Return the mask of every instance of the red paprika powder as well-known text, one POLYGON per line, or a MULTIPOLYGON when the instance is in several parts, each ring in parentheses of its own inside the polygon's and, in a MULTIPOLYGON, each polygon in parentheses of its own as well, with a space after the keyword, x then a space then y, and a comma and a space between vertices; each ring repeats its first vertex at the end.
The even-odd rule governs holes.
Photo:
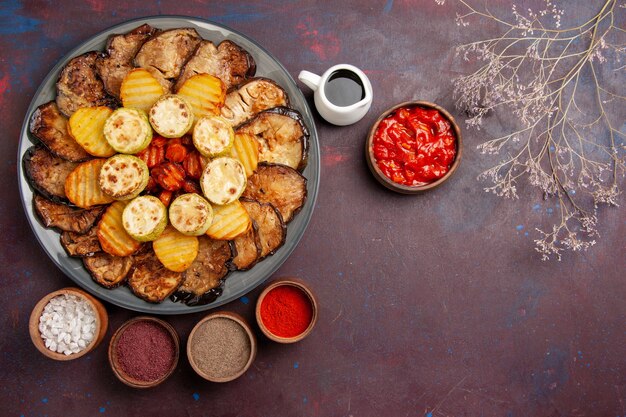
POLYGON ((260 310, 261 319, 266 328, 273 334, 279 337, 290 338, 300 335, 306 330, 311 322, 313 314, 313 310, 310 299, 303 291, 296 287, 288 285, 281 285, 269 291, 263 299, 260 310))

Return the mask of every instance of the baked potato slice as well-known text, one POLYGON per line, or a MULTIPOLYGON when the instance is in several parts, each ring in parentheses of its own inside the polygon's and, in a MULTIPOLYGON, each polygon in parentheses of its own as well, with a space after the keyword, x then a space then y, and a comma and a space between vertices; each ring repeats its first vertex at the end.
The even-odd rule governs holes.
POLYGON ((256 200, 262 203, 271 203, 280 213, 283 219, 286 223, 290 222, 293 218, 303 206, 306 200, 307 194, 307 181, 305 177, 293 168, 284 165, 261 163, 257 168, 254 174, 248 178, 247 184, 242 197, 244 197, 256 200))
POLYGON ((65 231, 83 234, 89 231, 104 210, 104 207, 97 207, 90 209, 83 209, 69 206, 65 204, 57 203, 49 200, 40 195, 35 194, 33 199, 34 203, 35 211, 45 227, 53 227, 65 231))
POLYGON ((268 203, 264 203, 254 200, 243 198, 240 200, 252 219, 258 226, 258 232, 261 245, 261 254, 258 260, 262 259, 273 254, 285 243, 287 230, 286 226, 279 211, 275 207, 268 203))
POLYGON ((114 199, 103 193, 99 183, 100 170, 107 160, 105 159, 94 159, 80 164, 66 177, 64 188, 65 194, 70 202, 79 207, 84 208, 90 208, 94 206, 111 203, 114 199))
POLYGON ((124 283, 133 265, 133 261, 132 257, 120 257, 111 255, 104 252, 98 252, 92 256, 83 258, 83 263, 85 267, 89 272, 94 281, 103 287, 109 289, 114 288, 124 283))
POLYGON ((127 281, 129 287, 134 294, 145 301, 153 303, 160 303, 176 291, 183 279, 183 273, 172 271, 163 266, 153 251, 148 251, 134 257, 134 263, 127 281))
POLYGON ((31 186, 40 193, 53 201, 62 202, 68 201, 65 191, 65 181, 70 174, 78 165, 78 163, 65 160, 59 157, 54 155, 45 148, 41 146, 35 146, 28 149, 23 158, 23 164, 24 170, 31 186))
POLYGON ((52 153, 68 161, 79 162, 85 161, 93 157, 79 145, 71 136, 68 129, 68 119, 60 111, 55 101, 51 101, 41 105, 32 114, 29 126, 30 133, 40 140, 52 153))
POLYGON ((221 286, 226 276, 229 272, 229 263, 233 257, 233 253, 232 244, 227 241, 220 241, 212 239, 207 236, 200 236, 198 239, 199 243, 198 254, 192 264, 184 273, 183 281, 178 289, 172 296, 172 301, 181 301, 190 306, 207 304, 215 300, 222 292, 221 286))

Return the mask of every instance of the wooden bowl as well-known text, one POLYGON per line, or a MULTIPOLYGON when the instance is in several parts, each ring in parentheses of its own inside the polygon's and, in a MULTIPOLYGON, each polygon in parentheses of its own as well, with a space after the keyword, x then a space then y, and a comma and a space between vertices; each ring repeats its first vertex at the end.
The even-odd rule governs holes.
POLYGON ((250 327, 243 317, 235 313, 227 311, 222 311, 209 314, 202 319, 195 325, 190 334, 187 343, 187 355, 189 363, 197 374, 208 381, 222 383, 231 381, 237 379, 247 371, 256 357, 257 351, 257 343, 256 338, 250 327), (192 352, 192 342, 197 335, 198 331, 204 323, 217 318, 224 318, 232 320, 243 328, 248 337, 250 345, 250 355, 246 363, 243 368, 233 371, 233 373, 227 376, 221 376, 208 374, 200 368, 192 352))
POLYGON ((451 175, 455 172, 460 162, 462 154, 462 138, 460 129, 452 115, 446 110, 437 104, 425 101, 410 101, 395 105, 384 112, 381 115, 375 122, 369 131, 366 142, 366 157, 369 168, 373 175, 382 185, 391 190, 403 194, 416 194, 433 189, 439 186, 449 179, 451 175), (400 108, 405 107, 415 107, 417 106, 425 108, 438 110, 450 123, 456 137, 456 141, 457 149, 455 158, 447 173, 442 177, 434 181, 424 185, 412 186, 403 185, 395 182, 384 174, 378 166, 376 162, 373 150, 373 139, 378 126, 383 119, 400 108))
POLYGON ((29 321, 29 331, 32 342, 39 351, 47 357, 59 361, 66 361, 76 359, 83 356, 92 351, 101 343, 106 333, 108 326, 108 315, 105 308, 101 302, 86 292, 78 288, 72 287, 68 287, 51 293, 45 296, 36 304, 31 313, 29 321), (86 301, 95 312, 95 331, 94 338, 90 344, 84 349, 77 353, 69 355, 52 351, 45 346, 43 339, 39 330, 39 320, 45 307, 53 297, 68 294, 74 295, 86 301))
POLYGON ((158 318, 147 316, 139 316, 127 321, 119 327, 113 335, 109 343, 108 354, 109 363, 115 375, 120 381, 129 386, 135 388, 143 389, 155 387, 163 382, 172 375, 177 366, 179 358, 180 340, 176 330, 168 323, 158 318), (121 336, 130 325, 143 321, 155 323, 165 329, 172 338, 174 345, 174 359, 170 368, 163 376, 158 379, 151 381, 145 381, 137 379, 126 373, 120 365, 117 353, 117 345, 121 336))
POLYGON ((257 300, 255 314, 258 325, 264 335, 271 340, 280 343, 288 344, 300 341, 309 335, 312 331, 316 323, 318 316, 318 304, 316 298, 310 288, 305 283, 298 279, 294 278, 280 278, 282 279, 275 280, 264 289, 257 300), (275 335, 267 328, 262 319, 261 314, 261 306, 268 293, 274 289, 281 286, 291 286, 296 288, 303 292, 308 298, 311 304, 312 310, 312 317, 308 327, 300 334, 296 336, 287 338, 275 335))

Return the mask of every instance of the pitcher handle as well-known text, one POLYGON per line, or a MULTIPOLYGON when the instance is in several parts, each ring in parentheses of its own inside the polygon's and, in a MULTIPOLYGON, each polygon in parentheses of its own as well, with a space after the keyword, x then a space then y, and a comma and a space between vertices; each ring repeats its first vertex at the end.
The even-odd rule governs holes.
POLYGON ((305 70, 304 70, 299 73, 298 78, 301 81, 311 89, 314 91, 318 89, 320 85, 321 77, 315 74, 305 70))

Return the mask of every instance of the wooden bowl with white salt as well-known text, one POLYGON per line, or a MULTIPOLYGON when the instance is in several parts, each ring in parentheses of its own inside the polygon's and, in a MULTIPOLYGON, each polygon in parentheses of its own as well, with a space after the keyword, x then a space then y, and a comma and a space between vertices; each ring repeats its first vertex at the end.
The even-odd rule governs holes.
POLYGON ((43 297, 35 306, 32 311, 29 322, 29 330, 32 342, 39 351, 48 358, 60 361, 66 361, 79 358, 94 350, 102 342, 108 327, 108 315, 102 303, 92 296, 79 288, 69 287, 51 293, 43 297))

